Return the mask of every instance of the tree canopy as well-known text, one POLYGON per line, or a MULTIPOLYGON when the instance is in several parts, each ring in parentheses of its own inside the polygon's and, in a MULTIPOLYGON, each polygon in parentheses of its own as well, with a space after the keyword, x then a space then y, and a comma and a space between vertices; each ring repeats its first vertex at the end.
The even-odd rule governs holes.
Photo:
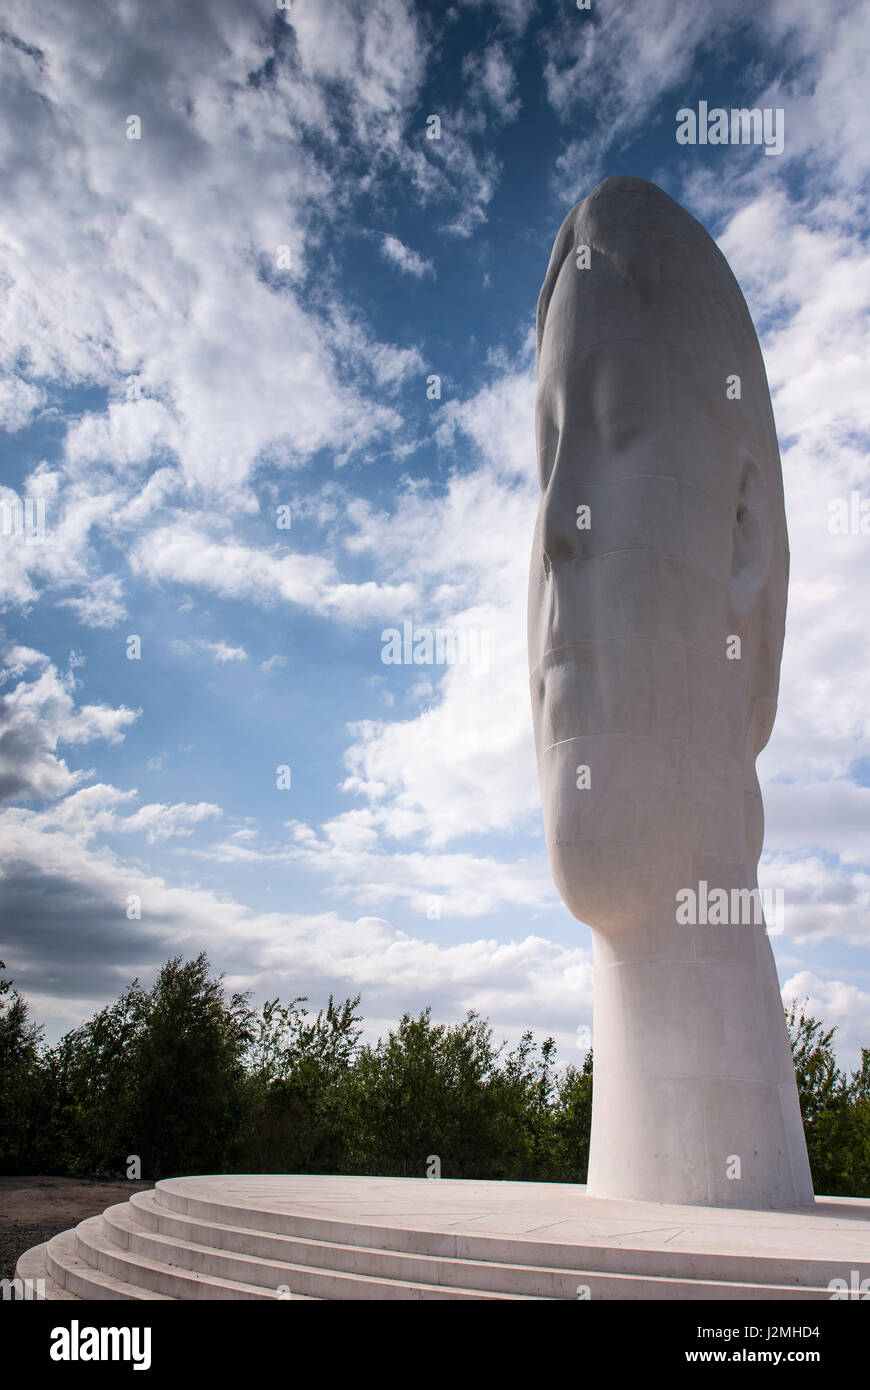
MULTIPOLYGON (((375 1044, 364 1044, 359 995, 310 1012, 306 995, 253 1007, 249 994, 229 992, 203 952, 192 960, 168 959, 148 990, 135 979, 116 1000, 50 1047, 13 981, 0 977, 0 1173, 125 1174, 137 1159, 136 1175, 152 1179, 185 1173, 238 1171, 343 1173, 584 1182, 588 1161, 594 1075, 591 1049, 578 1065, 559 1067, 554 1040, 525 1032, 513 1049, 495 1041, 492 1026, 472 1010, 460 1023, 435 1023, 429 1008, 404 1016, 375 1044)), ((861 1066, 850 1078, 840 1068, 831 1044, 836 1032, 806 1012, 806 1001, 786 1012, 815 1190, 832 1195, 870 1195, 870 1049, 863 1049, 861 1066)))

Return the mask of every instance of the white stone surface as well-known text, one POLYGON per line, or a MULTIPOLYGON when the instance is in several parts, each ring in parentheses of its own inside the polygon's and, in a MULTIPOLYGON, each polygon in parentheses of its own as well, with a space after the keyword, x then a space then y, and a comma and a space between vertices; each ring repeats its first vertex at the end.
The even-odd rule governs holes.
POLYGON ((554 880, 569 910, 592 929, 595 972, 593 1117, 588 1192, 605 1197, 750 1208, 788 1208, 812 1203, 812 1185, 774 959, 763 923, 684 924, 677 921, 677 893, 686 889, 755 890, 764 816, 754 764, 774 725, 786 607, 788 554, 780 460, 763 361, 747 307, 729 267, 705 229, 655 185, 633 178, 610 178, 571 211, 558 234, 539 301, 537 431, 541 499, 530 572, 529 639, 532 707, 548 850, 554 880), (740 659, 728 659, 730 638, 741 640, 740 659), (578 527, 578 507, 589 506, 588 527, 578 527), (729 380, 737 376, 741 397, 729 400, 729 380), (589 768, 590 785, 578 787, 579 769, 589 768), (576 251, 590 247, 588 268, 576 251))
POLYGON ((829 1281, 870 1278, 870 1201, 817 1199, 813 1208, 790 1212, 742 1211, 594 1198, 576 1185, 385 1178, 239 1175, 166 1180, 21 1257, 19 1275, 46 1278, 48 1299, 275 1299, 283 1287, 293 1298, 360 1299, 577 1298, 579 1287, 594 1299, 830 1299, 829 1281))

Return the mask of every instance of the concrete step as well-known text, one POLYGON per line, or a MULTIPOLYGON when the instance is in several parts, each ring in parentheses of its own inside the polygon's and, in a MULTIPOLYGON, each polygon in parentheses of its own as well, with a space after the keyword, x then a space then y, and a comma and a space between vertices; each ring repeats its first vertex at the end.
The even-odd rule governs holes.
POLYGON ((808 1212, 751 1212, 597 1200, 572 1185, 238 1174, 165 1180, 20 1257, 20 1277, 45 1281, 45 1298, 121 1300, 257 1300, 287 1298, 342 1300, 501 1300, 802 1301, 831 1299, 831 1279, 843 1278, 845 1289, 870 1266, 870 1200, 821 1198, 808 1212))
POLYGON ((16 1268, 16 1278, 27 1281, 35 1292, 34 1298, 55 1301, 77 1301, 77 1296, 67 1290, 53 1278, 48 1269, 47 1250, 47 1242, 43 1242, 27 1251, 19 1257, 16 1268))
POLYGON ((266 1299, 275 1297, 275 1293, 258 1285, 178 1267, 174 1263, 129 1251, 117 1243, 114 1232, 101 1215, 79 1223, 74 1232, 76 1256, 95 1273, 105 1274, 140 1291, 138 1297, 158 1295, 165 1298, 193 1300, 198 1299, 266 1299))
POLYGON ((92 1265, 76 1252, 76 1230, 72 1229, 53 1237, 46 1245, 47 1268, 52 1279, 74 1297, 85 1300, 133 1300, 148 1299, 163 1300, 170 1296, 149 1290, 92 1265))
MULTIPOLYGON (((104 1212, 102 1233, 124 1252, 131 1263, 192 1271, 205 1281, 215 1277, 232 1284, 261 1286, 262 1295, 277 1298, 279 1288, 289 1288, 292 1297, 306 1296, 333 1300, 362 1299, 523 1299, 549 1296, 500 1289, 485 1279, 499 1276, 499 1267, 474 1269, 468 1262, 441 1262, 446 1278, 437 1279, 439 1262, 397 1255, 390 1256, 352 1246, 343 1251, 332 1245, 310 1248, 317 1263, 298 1258, 300 1243, 289 1240, 281 1253, 287 1258, 275 1258, 274 1254, 239 1252, 214 1243, 213 1235, 224 1236, 228 1228, 210 1229, 193 1225, 189 1234, 161 1232, 143 1225, 140 1208, 124 1202, 104 1212), (474 1283, 466 1283, 464 1275, 476 1275, 474 1283)), ((249 1230, 240 1232, 249 1242, 257 1234, 249 1230)), ((516 1277, 514 1270, 506 1270, 503 1277, 516 1277)))
MULTIPOLYGON (((665 1278, 690 1285, 729 1286, 775 1290, 769 1297, 786 1297, 782 1290, 808 1291, 812 1297, 831 1297, 827 1282, 836 1275, 849 1281, 855 1260, 798 1258, 782 1255, 724 1253, 612 1244, 562 1243, 464 1231, 450 1232, 423 1229, 402 1223, 380 1224, 318 1216, 305 1211, 270 1210, 264 1203, 252 1208, 223 1198, 203 1195, 202 1180, 170 1179, 159 1181, 152 1193, 136 1194, 183 1218, 212 1226, 313 1241, 343 1247, 494 1264, 579 1272, 658 1280, 665 1278)), ((221 1192, 220 1179, 214 1179, 216 1191, 221 1192)))
MULTIPOLYGON (((590 1296, 612 1299, 668 1299, 819 1298, 820 1290, 776 1284, 766 1286, 758 1283, 685 1279, 627 1273, 604 1273, 592 1267, 568 1269, 509 1262, 452 1258, 275 1234, 180 1214, 163 1205, 157 1191, 135 1193, 130 1202, 106 1211, 107 1222, 118 1224, 133 1247, 155 1256, 161 1240, 180 1250, 207 1251, 212 1261, 223 1251, 255 1261, 271 1281, 282 1265, 377 1276, 404 1282, 482 1290, 502 1296, 517 1295, 540 1299, 577 1299, 579 1285, 590 1290, 590 1296), (150 1245, 143 1235, 145 1230, 155 1238, 150 1245)), ((524 1254, 524 1242, 512 1242, 517 1254, 524 1254)))

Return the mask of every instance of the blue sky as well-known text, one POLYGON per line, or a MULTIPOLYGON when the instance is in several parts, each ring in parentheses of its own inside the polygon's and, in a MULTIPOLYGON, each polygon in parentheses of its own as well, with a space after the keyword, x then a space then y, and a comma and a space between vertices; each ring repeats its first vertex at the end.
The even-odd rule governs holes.
POLYGON ((547 872, 532 747, 525 663, 525 583, 536 507, 533 313, 554 237, 566 211, 609 173, 655 180, 710 228, 738 276, 762 339, 783 455, 793 569, 780 715, 760 765, 768 821, 761 884, 786 889, 786 929, 775 945, 785 999, 805 996, 838 1033, 845 1062, 870 1042, 870 785, 866 714, 868 537, 829 533, 829 502, 866 488, 870 325, 865 98, 870 30, 866 5, 593 2, 591 10, 527 0, 416 6, 404 0, 233 3, 13 4, 0 37, 3 178, 0 229, 0 500, 45 499, 47 537, 0 536, 4 644, 0 757, 3 959, 55 1037, 172 954, 206 948, 232 984, 264 996, 361 992, 371 1034, 428 1002, 443 1020, 477 1007, 510 1039, 527 1027, 557 1036, 563 1060, 577 1060, 577 1031, 591 1022, 590 934, 560 904, 547 872), (783 110, 785 149, 677 145, 675 112, 702 102, 783 110), (404 623, 487 634, 488 665, 384 665, 381 632, 404 623), (132 634, 141 638, 141 660, 125 656, 132 634), (291 767, 291 787, 276 787, 278 766, 291 767))

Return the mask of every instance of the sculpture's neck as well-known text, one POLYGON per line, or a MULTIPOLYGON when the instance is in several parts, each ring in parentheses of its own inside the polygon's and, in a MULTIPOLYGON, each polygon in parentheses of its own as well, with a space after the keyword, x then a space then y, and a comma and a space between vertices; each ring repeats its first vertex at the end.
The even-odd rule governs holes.
POLYGON ((603 935, 593 932, 595 968, 594 1072, 593 1118, 588 1189, 596 1195, 681 1203, 786 1208, 812 1202, 812 1189, 789 1045, 772 951, 763 925, 710 922, 709 900, 698 914, 708 920, 674 926, 674 920, 639 924, 637 931, 603 935))

